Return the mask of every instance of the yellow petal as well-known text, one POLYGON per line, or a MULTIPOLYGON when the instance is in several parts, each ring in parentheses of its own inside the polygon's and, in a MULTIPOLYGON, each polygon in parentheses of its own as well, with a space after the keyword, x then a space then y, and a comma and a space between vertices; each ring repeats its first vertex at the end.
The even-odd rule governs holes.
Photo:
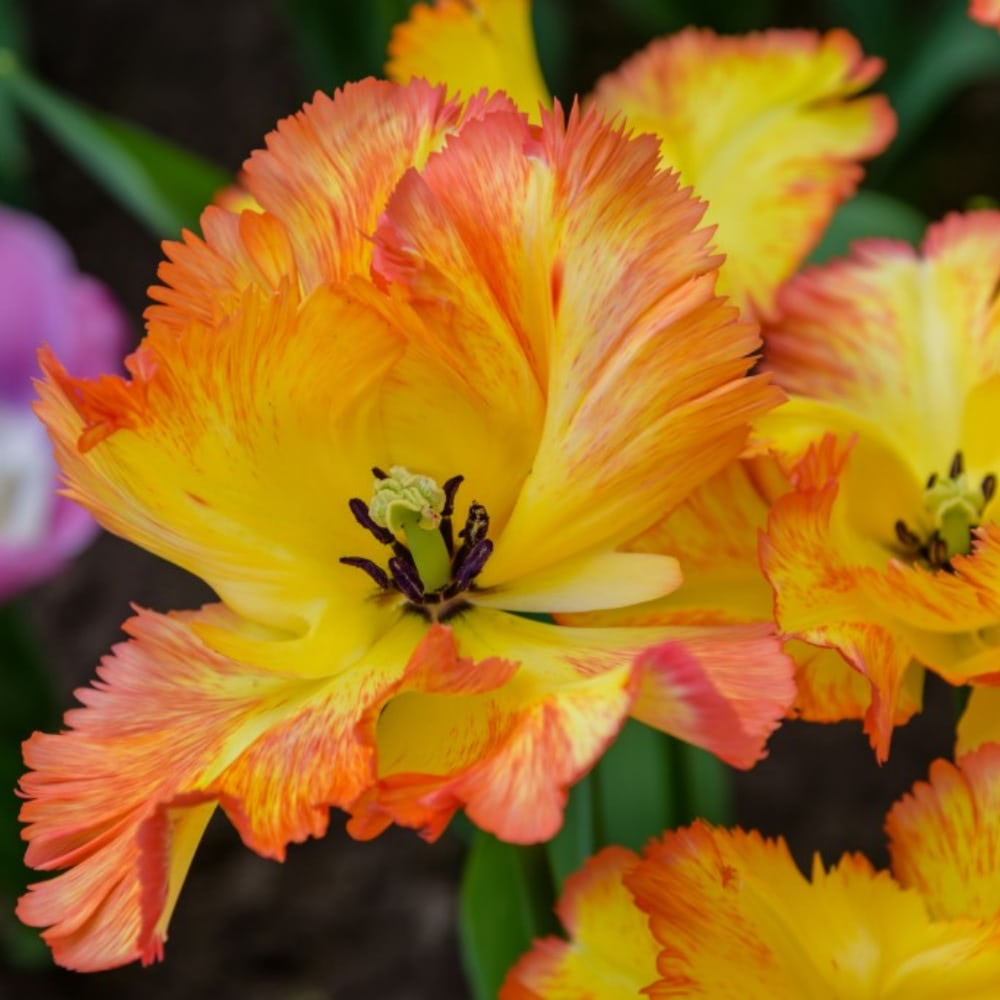
POLYGON ((727 256, 720 287, 742 305, 770 314, 778 286, 793 273, 819 239, 837 205, 852 194, 862 174, 859 162, 882 151, 895 133, 895 118, 883 97, 855 97, 881 73, 881 61, 864 57, 856 41, 847 32, 771 31, 739 37, 721 37, 708 30, 690 29, 654 42, 596 85, 595 101, 610 113, 623 113, 632 127, 661 137, 663 157, 709 204, 706 221, 717 226, 716 242, 727 256))
POLYGON ((552 937, 536 941, 532 949, 510 970, 499 995, 501 1000, 634 1000, 656 977, 656 961, 659 948, 649 929, 646 915, 640 911, 623 883, 623 876, 639 862, 638 856, 624 848, 608 847, 587 861, 583 868, 566 879, 556 910, 570 941, 552 937))
POLYGON ((1000 744, 990 743, 958 759, 957 766, 946 760, 936 760, 931 766, 928 782, 919 782, 889 811, 886 826, 889 836, 893 872, 901 884, 919 891, 935 919, 977 918, 986 921, 1000 916, 1000 839, 996 819, 1000 809, 1000 744))
POLYGON ((661 946, 658 981, 646 991, 650 997, 704 996, 719 1000, 774 1000, 778 998, 874 998, 892 1000, 985 1000, 994 994, 1000 971, 1000 926, 969 921, 934 922, 917 893, 900 888, 886 872, 876 874, 862 857, 847 855, 829 872, 816 857, 810 882, 800 873, 783 842, 763 840, 758 834, 714 829, 702 823, 667 835, 646 849, 644 860, 624 877, 640 908, 650 915, 650 927, 661 946))
POLYGON ((483 88, 504 91, 526 112, 536 119, 539 106, 547 107, 551 101, 537 59, 531 20, 531 0, 437 0, 433 4, 417 3, 410 10, 409 19, 395 26, 390 43, 385 75, 404 84, 415 76, 447 85, 449 91, 456 91, 467 97, 483 88))
POLYGON ((677 588, 681 582, 681 574, 676 559, 661 554, 601 551, 582 555, 518 579, 493 591, 476 592, 471 599, 480 607, 492 607, 515 612, 581 612, 612 607, 633 605, 652 600, 677 588))
POLYGON ((1000 743, 1000 687, 981 685, 973 686, 967 705, 958 724, 957 739, 955 755, 968 753, 987 743, 1000 743))

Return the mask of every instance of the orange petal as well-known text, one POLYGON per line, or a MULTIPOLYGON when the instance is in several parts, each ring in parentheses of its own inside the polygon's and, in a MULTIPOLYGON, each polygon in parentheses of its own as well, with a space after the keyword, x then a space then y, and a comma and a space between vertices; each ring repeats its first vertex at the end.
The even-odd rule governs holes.
POLYGON ((893 873, 902 885, 919 890, 934 918, 954 920, 967 916, 989 921, 1000 914, 1000 838, 996 820, 1000 807, 1000 744, 988 743, 958 759, 957 765, 942 759, 931 764, 930 779, 918 783, 892 807, 886 820, 893 873))
POLYGON ((463 807, 475 824, 509 842, 526 843, 548 840, 560 828, 568 787, 590 769, 623 724, 635 694, 632 663, 637 646, 620 646, 623 637, 609 629, 588 647, 563 634, 567 631, 486 609, 474 609, 453 620, 453 628, 437 628, 441 641, 424 644, 425 663, 414 661, 399 694, 385 707, 378 719, 379 785, 356 806, 349 830, 358 837, 375 836, 391 822, 418 828, 428 840, 439 836, 456 810, 463 807))
POLYGON ((499 425, 534 414, 537 451, 481 582, 484 587, 501 584, 581 552, 636 533, 738 453, 744 441, 747 421, 778 399, 766 382, 744 378, 757 338, 713 292, 717 260, 706 251, 707 233, 696 230, 702 210, 668 173, 657 171, 657 148, 651 139, 628 140, 593 115, 572 113, 565 127, 559 113, 545 117, 540 133, 513 114, 496 113, 466 126, 419 175, 411 171, 398 187, 376 235, 375 271, 392 287, 401 285, 430 329, 439 331, 438 354, 496 399, 499 425), (479 177, 491 177, 491 196, 484 201, 479 177), (506 405, 492 387, 504 385, 506 405))
POLYGON ((535 117, 540 105, 548 106, 551 102, 538 62, 532 29, 530 0, 437 0, 432 4, 414 3, 407 20, 395 26, 389 45, 386 76, 403 84, 416 77, 447 85, 448 89, 468 96, 482 89, 506 92, 520 108, 535 117))
POLYGON ((69 869, 32 887, 19 904, 18 915, 29 925, 50 927, 43 935, 60 965, 83 970, 113 967, 138 959, 148 963, 161 956, 168 922, 193 853, 216 802, 222 804, 252 848, 280 859, 288 842, 324 832, 330 805, 347 806, 374 778, 374 740, 370 730, 358 725, 400 677, 416 634, 402 627, 376 646, 354 671, 315 682, 238 663, 209 649, 193 630, 200 624, 233 625, 233 615, 217 607, 173 618, 144 611, 125 625, 133 640, 120 645, 102 663, 97 684, 76 692, 84 706, 66 713, 67 730, 57 735, 37 733, 25 744, 25 762, 32 769, 21 781, 28 865, 41 870, 69 869))
POLYGON ((862 856, 846 856, 829 872, 816 857, 810 882, 800 873, 782 841, 766 841, 757 834, 713 829, 700 822, 650 844, 641 863, 624 876, 660 945, 659 980, 645 991, 652 998, 700 996, 729 1000, 772 1000, 777 997, 873 997, 939 1000, 944 997, 986 1000, 994 993, 1000 970, 1000 924, 934 922, 917 894, 903 890, 885 872, 876 874, 862 856))
POLYGON ((881 73, 882 61, 864 57, 856 41, 847 32, 769 31, 738 37, 721 37, 708 30, 690 29, 651 44, 597 84, 594 100, 609 113, 622 113, 636 131, 651 131, 661 139, 663 159, 709 203, 706 221, 717 226, 716 241, 727 257, 719 287, 742 305, 770 314, 777 288, 794 272, 819 239, 838 204, 853 193, 862 174, 859 162, 882 151, 895 133, 895 117, 883 97, 855 97, 881 73))
POLYGON ((158 303, 147 310, 148 320, 177 328, 192 320, 203 323, 228 314, 250 284, 271 291, 284 279, 300 283, 306 293, 323 283, 339 281, 352 274, 366 275, 371 257, 370 236, 391 192, 406 170, 422 164, 463 121, 511 104, 505 98, 480 98, 465 104, 445 98, 444 88, 417 81, 405 88, 386 81, 367 80, 347 85, 330 97, 320 92, 296 114, 284 119, 266 139, 267 149, 254 152, 245 165, 240 181, 259 209, 240 213, 212 205, 202 216, 203 239, 186 232, 182 241, 163 244, 169 261, 161 266, 159 276, 165 287, 153 287, 149 293, 158 303))
POLYGON ((500 991, 500 1000, 561 1000, 595 998, 602 1000, 633 1000, 656 978, 658 946, 650 933, 646 916, 636 907, 633 898, 623 884, 623 876, 639 862, 638 856, 622 847, 608 847, 587 861, 583 868, 566 879, 557 911, 570 941, 549 937, 535 942, 531 951, 522 957, 510 971, 500 991))
POLYGON ((971 0, 969 10, 970 17, 982 24, 988 26, 1000 27, 1000 0, 971 0))

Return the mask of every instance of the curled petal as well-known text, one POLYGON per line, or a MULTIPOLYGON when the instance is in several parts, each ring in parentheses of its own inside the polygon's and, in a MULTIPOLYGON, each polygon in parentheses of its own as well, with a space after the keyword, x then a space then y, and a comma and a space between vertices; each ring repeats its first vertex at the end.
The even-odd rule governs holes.
POLYGON ((1000 929, 994 924, 934 922, 918 894, 901 889, 885 872, 876 874, 862 857, 848 855, 827 872, 817 856, 810 881, 800 873, 782 841, 767 841, 755 833, 717 830, 700 822, 671 834, 647 848, 642 862, 624 876, 660 945, 659 980, 645 991, 652 998, 704 996, 725 1000, 771 1000, 775 997, 875 996, 940 1000, 941 996, 988 1000, 1000 976, 1000 929))
POLYGON ((550 937, 535 942, 532 949, 510 971, 499 994, 501 1000, 560 1000, 571 997, 599 997, 603 1000, 632 1000, 656 978, 658 945, 651 935, 646 917, 635 905, 633 898, 623 884, 623 877, 639 863, 639 857, 631 851, 618 847, 608 847, 587 861, 582 869, 566 879, 556 911, 570 940, 550 937))
POLYGON ((404 83, 416 77, 447 85, 449 91, 468 96, 482 89, 506 92, 521 109, 536 117, 540 106, 548 106, 551 102, 538 62, 532 29, 530 0, 438 0, 432 3, 414 3, 407 20, 395 26, 389 45, 386 73, 389 78, 404 83))
POLYGON ((57 735, 36 733, 25 744, 25 761, 31 769, 21 782, 28 865, 41 870, 69 869, 32 887, 19 903, 18 914, 27 924, 49 928, 43 934, 59 963, 74 969, 92 970, 161 957, 166 928, 195 847, 216 804, 221 804, 251 847, 271 857, 283 858, 286 843, 324 832, 330 805, 347 806, 374 780, 374 742, 369 729, 357 725, 398 680, 416 636, 403 626, 374 647, 356 671, 317 681, 237 662, 212 650, 197 636, 197 627, 235 628, 234 616, 218 607, 178 618, 142 612, 125 625, 132 638, 103 660, 96 685, 76 692, 84 706, 66 713, 67 730, 57 735))
POLYGON ((937 919, 956 919, 967 917, 990 920, 1000 915, 1000 840, 996 820, 1000 807, 1000 744, 989 743, 958 759, 957 765, 942 759, 932 763, 928 782, 920 782, 890 810, 887 820, 893 874, 902 885, 917 889, 926 901, 929 912, 937 919))
POLYGON ((651 131, 661 139, 663 159, 710 204, 706 220, 717 227, 716 242, 727 258, 720 287, 740 304, 771 314, 778 286, 793 273, 819 239, 837 205, 853 193, 863 172, 858 162, 882 152, 895 133, 895 118, 884 97, 856 97, 881 73, 882 61, 864 57, 856 40, 845 32, 770 31, 739 37, 721 37, 708 30, 690 29, 651 44, 597 84, 594 100, 609 113, 622 113, 636 131, 651 131))

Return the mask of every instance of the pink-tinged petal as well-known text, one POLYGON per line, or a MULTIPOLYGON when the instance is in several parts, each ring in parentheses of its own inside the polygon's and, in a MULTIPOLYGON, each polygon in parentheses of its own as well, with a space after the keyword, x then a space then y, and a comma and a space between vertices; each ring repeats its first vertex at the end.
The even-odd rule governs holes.
POLYGON ((499 112, 468 124, 422 172, 411 171, 399 185, 377 230, 374 271, 390 288, 408 296, 430 330, 439 331, 435 348, 493 407, 498 428, 515 427, 532 442, 529 458, 511 471, 519 492, 513 507, 489 512, 502 529, 480 584, 498 586, 578 554, 634 535, 739 452, 745 440, 747 421, 778 401, 772 387, 746 374, 758 338, 713 291, 719 261, 706 249, 710 234, 697 228, 704 207, 679 188, 675 175, 657 170, 658 150, 652 137, 629 140, 594 113, 571 113, 565 125, 558 109, 535 130, 521 116, 499 112), (484 201, 479 177, 490 176, 490 197, 484 201))
POLYGON ((500 1000, 628 1000, 637 997, 656 977, 659 946, 649 930, 647 917, 636 907, 633 897, 623 884, 623 877, 639 863, 639 857, 629 850, 610 846, 588 860, 582 869, 567 878, 556 911, 570 940, 550 937, 537 941, 509 972, 500 991, 500 1000))
POLYGON ((969 8, 969 16, 983 25, 1000 28, 1000 0, 971 0, 969 8))
POLYGON ((598 82, 594 99, 607 113, 622 114, 635 130, 652 132, 661 139, 663 160, 708 201, 707 222, 716 226, 715 243, 727 255, 719 286, 742 306, 771 314, 777 289, 798 267, 818 241, 838 204, 853 193, 863 173, 859 162, 882 152, 895 133, 895 117, 884 97, 857 97, 881 73, 882 61, 864 56, 856 40, 846 32, 768 31, 732 38, 693 28, 656 41, 598 82))
POLYGON ((784 652, 771 624, 743 626, 671 628, 671 639, 642 652, 637 660, 641 686, 631 714, 637 719, 708 750, 734 767, 749 768, 766 754, 766 741, 787 713, 795 697, 794 663, 784 652))
POLYGON ((890 811, 886 821, 893 872, 900 884, 918 890, 936 919, 972 918, 990 921, 1000 915, 1000 792, 1000 744, 989 743, 957 759, 957 765, 942 759, 932 763, 928 782, 919 782, 890 811))
MULTIPOLYGON (((66 730, 57 735, 36 733, 25 743, 25 760, 31 770, 21 781, 28 865, 41 870, 69 869, 32 887, 19 904, 18 914, 28 925, 48 927, 43 935, 60 964, 83 970, 113 967, 138 959, 149 962, 161 956, 167 924, 197 842, 216 802, 223 806, 249 846, 270 857, 283 858, 286 843, 325 832, 329 806, 346 807, 373 781, 375 772, 372 726, 360 726, 398 682, 422 627, 404 622, 380 641, 354 669, 316 680, 237 662, 207 647, 196 630, 240 627, 234 616, 218 606, 175 618, 142 611, 125 626, 131 637, 102 662, 95 685, 76 692, 84 707, 66 713, 66 730)), ((304 655, 292 641, 285 657, 304 655)))

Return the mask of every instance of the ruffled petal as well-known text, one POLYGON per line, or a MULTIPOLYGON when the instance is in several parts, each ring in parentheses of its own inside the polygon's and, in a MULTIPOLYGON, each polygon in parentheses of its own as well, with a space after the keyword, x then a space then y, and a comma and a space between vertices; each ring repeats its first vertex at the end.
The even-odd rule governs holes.
POLYGON ((864 57, 856 41, 847 32, 770 31, 739 37, 721 37, 708 30, 690 29, 651 44, 597 84, 594 101, 610 113, 622 113, 636 131, 651 131, 661 139, 663 159, 709 203, 706 221, 717 226, 716 243, 727 255, 719 287, 742 305, 770 314, 778 286, 793 273, 819 239, 838 204, 853 193, 863 173, 858 162, 882 152, 895 133, 895 118, 884 97, 856 97, 881 73, 882 61, 864 57))
POLYGON ((440 641, 426 646, 426 666, 410 674, 398 694, 384 709, 378 719, 379 786, 357 803, 348 829, 359 838, 377 835, 391 822, 416 828, 429 840, 439 836, 456 810, 463 807, 475 824, 509 842, 526 843, 548 840, 560 827, 568 789, 593 765, 622 726, 635 696, 634 659, 638 646, 635 635, 615 635, 612 629, 588 646, 562 634, 567 631, 486 609, 475 609, 455 619, 450 628, 438 627, 440 641))
POLYGON ((396 25, 389 44, 386 76, 403 84, 416 77, 447 85, 449 91, 468 96, 482 89, 507 93, 521 109, 536 117, 540 106, 547 107, 551 102, 538 62, 532 29, 530 0, 437 0, 433 3, 414 3, 407 20, 396 25))
POLYGON ((533 462, 521 466, 518 497, 512 511, 490 512, 495 522, 507 520, 480 581, 484 588, 500 584, 637 532, 738 453, 744 441, 747 421, 777 401, 773 388, 756 378, 744 378, 757 338, 713 292, 717 260, 706 251, 707 233, 696 230, 703 207, 678 188, 676 176, 657 170, 657 147, 651 138, 628 140, 593 115, 572 113, 565 127, 559 113, 545 117, 540 133, 514 114, 497 113, 467 125, 419 175, 412 172, 401 182, 377 231, 374 269, 385 282, 406 292, 429 329, 440 331, 437 352, 483 394, 502 383, 507 402, 498 399, 497 418, 502 427, 516 417, 522 427, 535 420, 533 462), (491 177, 491 197, 484 201, 476 178, 491 177), (461 316, 463 337, 452 334, 461 316))
POLYGON ((647 848, 642 862, 624 876, 660 945, 659 980, 646 991, 651 998, 703 996, 719 1000, 772 1000, 776 997, 873 997, 939 1000, 944 997, 985 1000, 994 993, 1000 970, 1000 924, 933 922, 918 894, 901 889, 886 872, 876 874, 862 856, 846 856, 828 872, 817 857, 810 882, 798 871, 783 841, 767 841, 755 833, 717 830, 701 823, 667 835, 647 848))
POLYGON ((978 685, 973 687, 957 729, 956 755, 968 753, 987 743, 1000 743, 1000 687, 994 686, 978 685))
POLYGON ((190 322, 214 324, 237 308, 248 285, 272 292, 284 281, 300 285, 304 295, 322 283, 340 281, 350 275, 367 275, 372 247, 370 236, 392 190, 408 168, 419 167, 467 119, 512 106, 507 98, 482 96, 466 103, 446 99, 444 88, 417 81, 405 88, 386 81, 367 80, 345 86, 331 97, 319 92, 302 110, 280 122, 266 139, 267 149, 255 151, 246 163, 240 180, 255 206, 236 211, 231 200, 208 208, 202 217, 203 239, 185 231, 182 241, 163 244, 168 260, 159 267, 162 284, 149 290, 156 303, 145 314, 152 324, 181 329, 190 322))
MULTIPOLYGON (((944 473, 956 451, 963 451, 967 473, 976 481, 1000 464, 1000 444, 986 429, 1000 421, 1000 393, 995 391, 972 400, 972 392, 1000 374, 1000 301, 996 296, 996 261, 1000 255, 1000 212, 986 211, 950 216, 928 229, 920 254, 908 245, 881 239, 856 242, 849 258, 807 270, 790 281, 780 295, 781 320, 766 335, 766 362, 789 393, 833 406, 845 419, 858 421, 863 437, 870 437, 874 427, 911 469, 914 479, 921 486, 932 472, 944 473), (965 416, 971 402, 975 412, 965 416)), ((811 436, 844 429, 828 425, 828 417, 819 412, 810 423, 811 436)))
POLYGON ((84 707, 66 713, 67 730, 57 735, 37 733, 25 744, 25 761, 31 769, 21 782, 28 865, 41 870, 69 869, 58 876, 31 886, 17 913, 27 924, 50 928, 43 933, 59 963, 78 970, 107 968, 139 959, 146 963, 161 957, 168 922, 196 845, 216 804, 222 804, 251 848, 281 860, 287 843, 325 832, 329 806, 348 806, 375 778, 374 724, 364 725, 399 680, 422 630, 419 622, 403 622, 351 670, 315 681, 239 663, 210 649, 194 631, 198 626, 237 627, 233 615, 217 606, 194 614, 168 617, 144 611, 125 625, 133 640, 118 646, 102 663, 96 685, 76 692, 84 707))
POLYGON ((658 945, 649 930, 648 922, 623 884, 623 876, 637 865, 640 857, 625 848, 608 847, 587 861, 582 869, 567 878, 556 910, 570 941, 552 937, 536 941, 532 949, 511 969, 500 991, 500 1000, 588 1000, 634 1000, 657 976, 658 945))
POLYGON ((292 289, 270 299, 249 291, 239 312, 219 330, 191 326, 181 338, 168 331, 152 332, 129 361, 131 380, 108 376, 95 381, 70 378, 52 356, 42 358, 46 374, 37 411, 49 427, 71 496, 90 510, 105 527, 201 576, 233 608, 248 618, 296 632, 349 600, 352 612, 344 617, 344 643, 351 648, 371 634, 381 609, 361 599, 368 588, 362 573, 337 563, 341 555, 381 556, 380 547, 352 520, 347 500, 370 492, 370 467, 382 460, 378 441, 362 431, 373 408, 367 397, 403 349, 401 340, 371 304, 371 295, 358 285, 353 292, 319 289, 300 307, 292 289))
POLYGON ((1000 812, 1000 744, 990 743, 958 759, 957 764, 938 759, 931 766, 928 782, 919 782, 890 811, 887 820, 893 874, 901 884, 919 891, 935 919, 975 918, 987 921, 1000 915, 1000 831, 996 820, 1000 812))
POLYGON ((952 572, 932 572, 891 559, 850 529, 839 477, 850 457, 831 437, 808 453, 796 472, 796 488, 773 504, 761 549, 763 565, 776 594, 776 618, 783 631, 819 646, 834 646, 871 683, 872 697, 866 716, 866 729, 881 760, 887 755, 894 720, 899 717, 902 686, 914 656, 955 682, 996 671, 996 657, 982 653, 981 644, 968 637, 969 630, 990 626, 1000 618, 1000 588, 994 583, 1000 546, 991 529, 983 533, 972 556, 954 558, 952 572))

